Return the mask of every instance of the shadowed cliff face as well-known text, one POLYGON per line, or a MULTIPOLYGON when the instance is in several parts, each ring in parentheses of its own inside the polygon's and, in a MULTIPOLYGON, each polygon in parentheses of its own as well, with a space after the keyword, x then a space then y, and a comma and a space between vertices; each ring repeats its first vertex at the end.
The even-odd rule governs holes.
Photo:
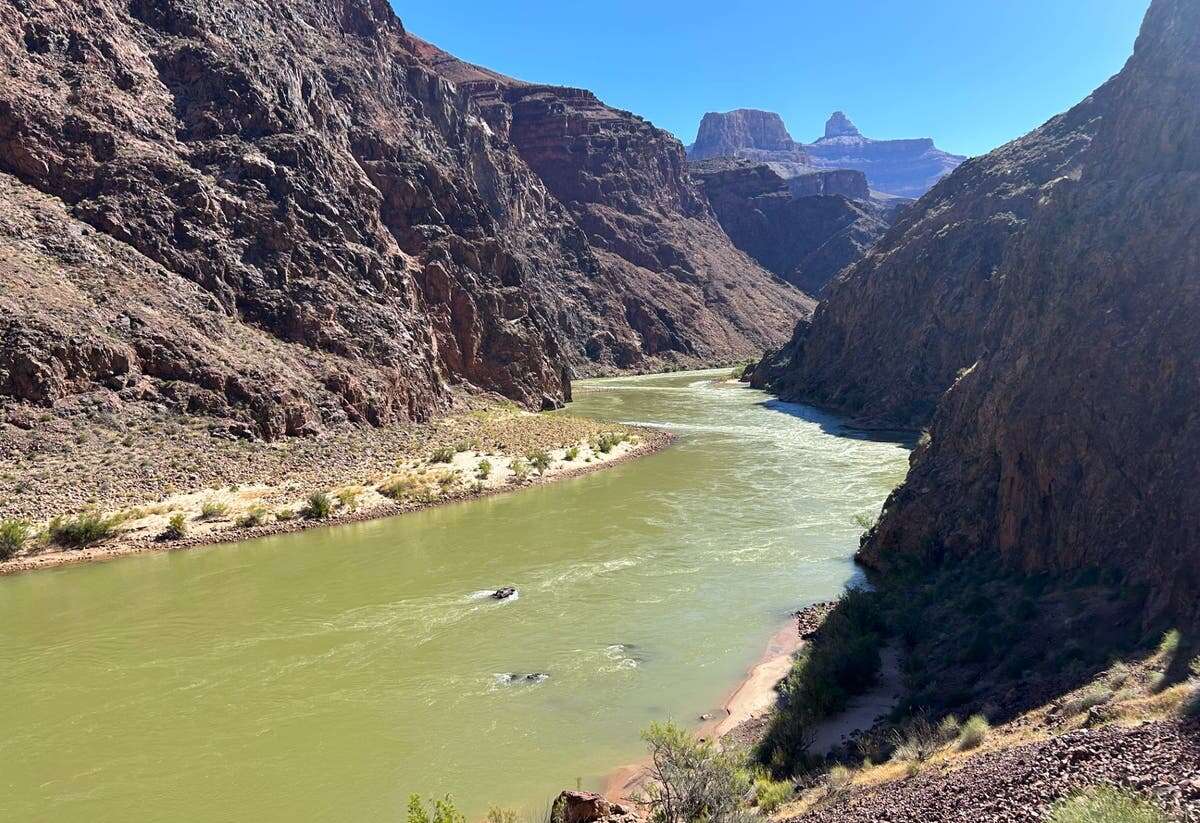
POLYGON ((819 294, 839 271, 860 257, 887 229, 870 202, 854 202, 842 195, 834 184, 828 194, 822 185, 811 190, 805 177, 784 180, 767 166, 721 159, 691 165, 691 175, 701 182, 720 223, 732 240, 761 264, 809 294, 819 294))
MULTIPOLYGON (((1097 119, 1071 170, 1041 186, 1036 204, 997 262, 988 313, 971 315, 985 330, 986 348, 939 403, 928 443, 915 453, 909 478, 891 499, 861 554, 868 563, 885 566, 902 555, 942 556, 989 552, 1027 569, 1116 568, 1129 583, 1150 583, 1152 612, 1169 611, 1193 623, 1200 620, 1200 384, 1200 209, 1195 196, 1200 179, 1200 8, 1189 0, 1154 0, 1128 66, 1068 118, 1086 112, 1097 119)), ((883 270, 857 272, 857 289, 868 300, 883 270)), ((969 167, 943 184, 942 194, 973 171, 969 167)))
MULTIPOLYGON (((496 391, 533 408, 558 404, 569 394, 568 372, 740 356, 784 337, 789 315, 805 314, 806 299, 734 251, 680 172, 682 152, 638 155, 642 164, 610 167, 603 191, 625 186, 625 202, 653 203, 711 230, 689 256, 652 231, 657 213, 641 222, 597 209, 594 222, 611 225, 611 242, 561 201, 587 188, 603 160, 542 179, 516 145, 487 123, 473 102, 413 52, 413 44, 385 0, 305 0, 284 4, 253 0, 15 1, 0 6, 0 50, 9 72, 0 88, 0 171, 12 177, 0 192, 15 213, 29 208, 22 185, 64 203, 63 228, 96 230, 121 246, 94 245, 95 265, 72 266, 66 284, 97 307, 72 331, 0 280, 0 297, 19 308, 0 319, 0 392, 12 400, 48 405, 80 392, 103 391, 114 402, 149 402, 230 419, 258 435, 304 434, 347 420, 378 424, 425 417, 447 406, 455 384, 496 391), (198 287, 213 312, 233 323, 211 327, 213 350, 201 351, 165 324, 150 338, 136 321, 139 294, 118 282, 99 294, 96 272, 129 251, 157 271, 165 293, 198 287), (613 287, 611 255, 621 256, 625 244, 643 291, 664 296, 656 302, 613 287), (258 334, 270 339, 258 361, 238 349, 258 334), (286 368, 274 358, 277 342, 297 355, 286 368), (763 293, 745 301, 735 284, 745 279, 763 293)), ((515 104, 514 133, 532 147, 537 134, 515 104)), ((594 144, 616 138, 602 129, 594 144)))

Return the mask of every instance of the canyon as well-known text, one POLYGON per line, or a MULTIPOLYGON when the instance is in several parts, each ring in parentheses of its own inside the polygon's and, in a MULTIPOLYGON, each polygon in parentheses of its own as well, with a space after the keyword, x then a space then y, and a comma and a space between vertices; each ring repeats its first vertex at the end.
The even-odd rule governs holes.
POLYGON ((116 415, 144 406, 204 417, 238 437, 310 435, 344 424, 377 426, 426 420, 455 406, 463 392, 493 392, 533 409, 557 407, 569 398, 571 376, 734 360, 780 343, 813 302, 733 247, 685 171, 682 146, 641 118, 606 107, 588 92, 517 83, 482 71, 497 97, 485 100, 476 78, 454 77, 444 56, 409 34, 384 0, 314 0, 288 5, 217 0, 18 2, 0 8, 0 51, 9 73, 0 95, 0 192, 4 197, 5 276, 0 294, 0 401, 11 424, 28 426, 41 412, 97 403, 116 415))
POLYGON ((984 555, 1026 572, 1105 569, 1148 592, 1146 615, 1170 615, 1188 624, 1200 620, 1195 593, 1200 574, 1195 547, 1200 530, 1200 454, 1197 450, 1200 336, 1196 326, 1199 211, 1191 194, 1200 178, 1200 110, 1193 93, 1200 76, 1200 7, 1182 0, 1154 0, 1131 58, 1121 72, 1076 107, 1008 146, 963 165, 903 215, 886 238, 832 285, 810 324, 802 321, 791 343, 756 369, 755 380, 789 397, 841 410, 871 425, 927 429, 905 483, 892 495, 859 555, 871 567, 887 569, 912 558, 930 562, 984 555))

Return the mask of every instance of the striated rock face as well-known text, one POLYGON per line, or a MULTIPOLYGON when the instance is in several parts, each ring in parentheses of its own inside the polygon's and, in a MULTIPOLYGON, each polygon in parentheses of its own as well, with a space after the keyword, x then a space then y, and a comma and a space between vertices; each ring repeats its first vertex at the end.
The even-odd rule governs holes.
POLYGON ((899 196, 916 198, 926 193, 939 180, 962 163, 967 158, 945 152, 937 148, 932 139, 876 140, 864 137, 844 113, 838 110, 827 120, 824 136, 812 144, 803 147, 809 158, 810 164, 818 168, 859 170, 865 174, 874 190, 899 196))
POLYGON ((1090 99, 1027 136, 964 165, 901 215, 888 234, 837 282, 829 284, 811 324, 801 322, 788 346, 768 356, 755 372, 754 381, 787 399, 811 403, 847 414, 873 426, 917 429, 927 424, 939 399, 960 372, 974 363, 990 341, 983 319, 989 315, 1001 284, 996 272, 1054 182, 1078 172, 1081 155, 1090 144, 1097 123, 1095 106, 1090 99))
MULTIPOLYGON (((62 231, 96 232, 82 263, 51 271, 10 261, 0 284, 0 298, 17 309, 1 319, 0 392, 10 401, 50 405, 71 394, 95 391, 227 417, 266 437, 308 433, 345 420, 375 424, 424 418, 451 403, 454 385, 496 391, 532 408, 557 405, 569 396, 569 374, 669 360, 723 359, 742 355, 783 335, 789 314, 804 314, 808 302, 734 249, 680 170, 683 152, 664 141, 633 153, 642 164, 612 162, 602 180, 601 145, 657 131, 628 114, 629 132, 599 126, 586 162, 544 182, 506 133, 487 122, 473 101, 423 60, 385 0, 303 0, 285 4, 224 0, 18 0, 0 6, 0 50, 7 76, 0 88, 0 193, 21 237, 30 213, 51 214, 62 231), (597 215, 611 224, 611 242, 562 202, 591 186, 648 204, 674 203, 679 220, 661 231, 688 235, 679 245, 617 209, 597 215), (138 336, 138 301, 192 293, 206 311, 189 307, 179 323, 156 323, 152 345, 138 336), (132 259, 147 272, 154 296, 123 286, 99 295, 105 267, 132 259), (79 310, 73 326, 25 299, 30 289, 75 290, 66 301, 79 310), (652 280, 619 290, 611 259, 632 248, 631 278, 652 280), (206 329, 213 350, 191 335, 197 322, 206 329)), ((558 117, 560 143, 594 118, 558 117)), ((534 118, 522 115, 512 135, 532 147, 534 118)), ((38 255, 60 255, 52 230, 46 229, 38 255)))
POLYGON ((808 189, 806 178, 783 179, 768 166, 722 159, 692 164, 692 175, 701 182, 722 226, 737 245, 764 266, 810 294, 818 294, 840 270, 860 257, 886 230, 886 225, 868 203, 851 201, 820 186, 808 189))
POLYGON ((740 150, 754 150, 795 154, 797 160, 803 160, 803 151, 790 135, 781 117, 776 113, 750 109, 740 109, 725 113, 708 112, 702 119, 695 143, 689 149, 689 157, 697 161, 717 157, 736 156, 740 150))
POLYGON ((758 352, 787 336, 791 318, 811 315, 812 301, 767 272, 737 248, 723 232, 705 198, 688 175, 682 146, 670 135, 631 113, 611 109, 585 90, 531 84, 499 76, 461 61, 413 37, 421 56, 457 85, 479 108, 498 139, 508 141, 581 227, 598 263, 591 300, 594 318, 568 337, 581 360, 624 367, 636 366, 648 357, 683 363, 700 363, 758 352))
MULTIPOLYGON (((886 567, 902 556, 957 557, 983 551, 1027 570, 1115 569, 1131 584, 1149 585, 1151 613, 1169 612, 1185 622, 1200 622, 1200 412, 1200 285, 1200 207, 1195 198, 1200 172, 1200 7, 1190 0, 1154 0, 1127 67, 1080 106, 1022 140, 955 173, 917 207, 929 221, 933 204, 967 215, 1004 192, 1026 212, 1005 209, 964 237, 961 254, 910 222, 840 283, 827 309, 844 317, 852 298, 873 309, 873 318, 896 331, 896 337, 850 341, 861 325, 836 327, 819 314, 802 348, 808 363, 814 339, 858 350, 857 365, 920 337, 927 352, 956 346, 959 335, 941 335, 918 303, 889 301, 920 292, 931 283, 918 264, 932 256, 978 283, 987 269, 988 286, 963 289, 934 316, 942 324, 951 306, 982 330, 975 351, 961 355, 966 368, 937 405, 927 442, 915 452, 908 480, 891 498, 861 553, 867 563, 886 567), (999 241, 1004 249, 982 268, 977 258, 999 241), (911 267, 894 266, 884 256, 911 259, 911 267), (888 315, 909 318, 900 326, 888 324, 888 315), (1029 172, 1058 167, 1041 178, 1029 172)), ((948 277, 931 281, 954 289, 948 277)))

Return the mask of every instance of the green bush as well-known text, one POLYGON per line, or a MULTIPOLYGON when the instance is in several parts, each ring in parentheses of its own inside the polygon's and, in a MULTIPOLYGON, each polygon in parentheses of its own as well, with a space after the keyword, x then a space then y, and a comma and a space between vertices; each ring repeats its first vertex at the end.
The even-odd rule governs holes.
POLYGON ((571 446, 570 448, 566 449, 564 457, 565 461, 574 461, 579 457, 579 446, 571 446))
POLYGON ((359 487, 348 487, 340 489, 335 493, 340 506, 344 507, 352 512, 357 510, 359 503, 359 499, 362 493, 363 489, 359 487))
POLYGON ((186 517, 182 512, 177 512, 169 518, 168 524, 160 536, 161 539, 171 541, 183 539, 186 535, 188 531, 186 517))
POLYGON ((972 715, 963 725, 958 738, 957 745, 960 750, 970 750, 978 747, 987 739, 991 729, 989 723, 982 715, 972 715))
POLYGON ((509 467, 512 474, 512 480, 515 482, 523 482, 527 479, 530 472, 530 468, 528 463, 523 457, 516 457, 512 459, 509 467))
POLYGON ((1113 697, 1114 693, 1112 689, 1102 684, 1094 684, 1079 695, 1064 702, 1062 710, 1066 716, 1071 717, 1086 712, 1094 707, 1108 703, 1113 697))
POLYGON ((547 451, 538 449, 527 453, 526 458, 532 467, 537 470, 539 475, 542 475, 549 469, 553 462, 551 457, 547 451))
POLYGON ((491 474, 493 467, 490 461, 486 459, 482 459, 478 464, 475 475, 478 480, 486 480, 491 474))
POLYGON ((411 497, 420 489, 423 484, 411 475, 402 475, 391 478, 378 488, 380 494, 393 500, 400 501, 411 497))
POLYGON ((947 715, 941 722, 938 727, 938 736, 943 743, 948 743, 957 739, 961 731, 962 725, 956 716, 952 715, 947 715))
POLYGON ((432 452, 429 463, 450 463, 457 453, 455 447, 451 446, 444 446, 436 449, 432 452))
POLYGON ((1111 787, 1100 787, 1090 791, 1078 794, 1056 803, 1050 812, 1047 823, 1168 823, 1168 817, 1159 809, 1149 802, 1133 795, 1111 787))
POLYGON ((51 521, 48 528, 48 535, 51 542, 67 548, 82 548, 109 538, 115 534, 119 522, 119 518, 106 518, 99 512, 93 509, 81 513, 73 517, 58 516, 51 521))
POLYGON ((219 501, 209 500, 202 504, 201 512, 199 519, 203 521, 208 521, 222 519, 228 514, 228 505, 219 501))
POLYGON ((410 797, 407 814, 407 823, 466 823, 465 816, 458 811, 452 798, 448 795, 442 799, 432 801, 432 814, 427 810, 419 795, 414 794, 410 797))
POLYGON ((283 522, 287 522, 296 519, 296 514, 291 508, 284 508, 275 513, 276 521, 283 522))
POLYGON ((731 753, 718 751, 710 741, 698 741, 686 730, 673 723, 654 723, 641 735, 651 751, 650 783, 636 802, 647 811, 647 817, 657 823, 694 823, 699 820, 708 823, 740 823, 749 819, 749 815, 742 807, 742 802, 750 787, 750 779, 739 759, 731 753))
POLYGON ((6 560, 16 555, 31 536, 30 526, 26 521, 15 519, 0 520, 0 560, 6 560))
POLYGON ((335 507, 333 500, 327 492, 320 491, 312 493, 308 498, 306 504, 300 511, 302 517, 309 520, 320 521, 331 517, 335 507))
POLYGON ((238 526, 244 528, 256 527, 266 522, 269 512, 264 506, 255 505, 235 521, 238 526))
POLYGON ((767 777, 759 777, 754 784, 757 807, 764 814, 769 815, 775 812, 792 798, 795 792, 795 785, 790 781, 775 781, 767 777))
POLYGON ((594 451, 603 454, 607 454, 618 445, 626 440, 626 435, 616 432, 606 432, 600 434, 591 440, 591 445, 594 451))

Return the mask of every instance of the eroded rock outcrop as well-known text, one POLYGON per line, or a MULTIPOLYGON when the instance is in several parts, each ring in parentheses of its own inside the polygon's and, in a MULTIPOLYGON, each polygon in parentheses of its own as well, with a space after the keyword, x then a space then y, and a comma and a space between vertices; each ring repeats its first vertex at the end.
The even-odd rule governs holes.
POLYGON ((701 182, 723 228, 736 244, 764 266, 808 293, 818 295, 837 273, 860 257, 886 230, 886 224, 868 202, 851 200, 837 192, 818 187, 814 193, 806 186, 793 185, 806 178, 783 179, 768 166, 727 159, 716 159, 692 164, 690 173, 701 182))
MULTIPOLYGON (((984 553, 1026 570, 1110 569, 1149 591, 1149 614, 1172 613, 1186 623, 1200 621, 1200 394, 1200 274, 1200 211, 1195 194, 1200 175, 1200 6, 1188 0, 1154 0, 1127 67, 1082 104, 1031 135, 958 170, 926 197, 893 236, 840 281, 800 345, 802 363, 815 366, 818 346, 837 356, 848 374, 865 367, 879 380, 834 381, 829 367, 802 368, 799 380, 810 388, 862 407, 873 390, 901 385, 868 364, 894 347, 930 354, 939 369, 957 358, 962 373, 946 381, 926 441, 914 454, 909 478, 892 496, 860 555, 869 564, 885 567, 908 555, 933 560, 984 553), (976 227, 948 242, 946 236, 973 222, 976 227)), ((932 386, 914 358, 909 373, 932 386)), ((907 386, 898 396, 896 411, 906 412, 907 386)))
MULTIPOLYGON (((377 424, 425 418, 450 404, 455 385, 498 392, 532 408, 558 405, 569 395, 569 373, 739 357, 781 336, 791 314, 805 314, 808 300, 735 251, 684 176, 681 149, 638 118, 606 110, 584 92, 546 92, 556 99, 512 101, 513 123, 488 123, 474 101, 421 56, 385 0, 303 0, 285 5, 257 0, 109 0, 17 2, 0 6, 0 50, 7 76, 0 88, 0 163, 7 208, 26 209, 24 185, 64 203, 63 226, 82 224, 122 246, 103 250, 115 259, 135 252, 166 294, 192 294, 224 321, 212 344, 229 344, 225 334, 263 340, 258 357, 289 351, 293 359, 265 364, 234 356, 208 362, 167 323, 152 349, 138 348, 108 311, 84 313, 73 332, 22 299, 6 273, 0 294, 23 308, 6 319, 0 388, 9 401, 50 405, 67 392, 124 390, 115 374, 147 385, 147 396, 183 412, 194 406, 244 422, 261 436, 310 432, 347 419, 377 424), (553 166, 555 140, 563 153, 583 148, 585 163, 539 174, 529 166, 546 150, 546 166, 553 166), (604 194, 620 188, 625 200, 581 208, 569 201, 593 185, 604 194), (625 139, 642 141, 627 154, 610 150, 625 139), (589 137, 573 131, 597 125, 589 137)), ((70 286, 88 293, 103 278, 80 265, 70 270, 70 286)), ((137 301, 131 290, 119 289, 112 302, 137 301)))
POLYGON ((670 135, 631 113, 610 108, 586 90, 525 83, 463 62, 429 44, 412 37, 418 54, 461 89, 480 109, 497 138, 509 142, 581 226, 598 262, 592 298, 598 315, 585 333, 570 336, 589 361, 621 367, 635 366, 647 358, 694 364, 766 348, 789 326, 788 316, 810 316, 813 301, 779 281, 737 248, 721 229, 705 198, 688 175, 682 146, 670 135))

